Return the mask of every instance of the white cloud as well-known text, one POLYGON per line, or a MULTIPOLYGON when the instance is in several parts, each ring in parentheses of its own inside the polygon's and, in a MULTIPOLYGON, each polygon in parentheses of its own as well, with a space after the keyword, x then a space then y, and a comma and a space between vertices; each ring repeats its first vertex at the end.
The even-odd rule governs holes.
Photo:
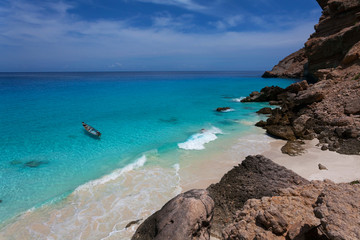
POLYGON ((244 22, 244 16, 242 15, 232 15, 234 16, 229 16, 224 18, 223 20, 214 22, 210 22, 210 25, 212 25, 216 27, 216 28, 220 30, 224 30, 230 28, 235 27, 244 22))
POLYGON ((167 5, 171 5, 183 8, 194 11, 200 11, 205 10, 208 8, 205 6, 203 6, 196 3, 191 0, 138 0, 136 1, 151 3, 156 4, 167 5))
MULTIPOLYGON (((154 19, 153 27, 143 28, 132 27, 127 21, 113 21, 109 20, 87 21, 81 20, 69 14, 70 5, 59 3, 58 5, 44 6, 13 4, 10 9, 0 8, 0 12, 7 12, 0 15, 0 47, 2 56, 0 60, 0 71, 17 70, 41 70, 45 66, 53 66, 54 70, 62 70, 61 66, 69 65, 76 70, 82 69, 89 70, 104 70, 110 66, 119 67, 120 62, 122 69, 130 69, 165 70, 171 68, 176 69, 188 66, 198 66, 211 67, 211 63, 222 62, 223 66, 234 66, 243 63, 245 68, 251 65, 249 59, 253 56, 262 56, 260 60, 252 63, 254 67, 261 61, 272 59, 266 52, 284 49, 298 50, 312 31, 313 27, 313 22, 295 22, 293 27, 285 31, 258 32, 254 31, 244 32, 233 32, 225 31, 216 33, 184 32, 173 26, 176 20, 169 15, 164 15, 154 19), (44 13, 44 8, 52 8, 53 14, 44 13)), ((228 25, 240 23, 243 19, 234 17, 226 22, 228 25)))

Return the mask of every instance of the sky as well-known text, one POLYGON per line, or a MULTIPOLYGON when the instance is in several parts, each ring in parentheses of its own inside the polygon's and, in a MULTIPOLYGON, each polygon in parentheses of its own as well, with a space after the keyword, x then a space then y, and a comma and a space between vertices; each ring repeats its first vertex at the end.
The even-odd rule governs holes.
POLYGON ((315 0, 71 0, 0 0, 0 72, 103 71, 215 71, 269 70, 283 58, 289 54, 301 48, 314 30, 313 26, 317 23, 322 11, 315 0))

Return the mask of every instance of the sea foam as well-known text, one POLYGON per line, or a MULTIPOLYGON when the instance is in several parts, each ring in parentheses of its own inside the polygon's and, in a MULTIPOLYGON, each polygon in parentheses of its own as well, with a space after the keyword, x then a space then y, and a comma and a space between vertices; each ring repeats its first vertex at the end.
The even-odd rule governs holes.
POLYGON ((242 100, 246 97, 241 97, 237 98, 233 98, 232 101, 235 102, 241 102, 241 100, 242 100))
POLYGON ((143 155, 134 162, 124 167, 125 168, 118 169, 109 174, 102 177, 98 179, 90 181, 80 186, 75 189, 75 192, 85 190, 87 190, 97 185, 105 184, 106 183, 115 180, 123 174, 125 173, 141 167, 146 163, 147 159, 145 155, 143 155))
POLYGON ((197 133, 189 137, 186 141, 182 143, 178 143, 178 147, 182 149, 189 150, 200 150, 205 149, 205 144, 210 142, 216 140, 217 138, 216 134, 222 134, 222 132, 219 128, 213 127, 200 133, 197 133))

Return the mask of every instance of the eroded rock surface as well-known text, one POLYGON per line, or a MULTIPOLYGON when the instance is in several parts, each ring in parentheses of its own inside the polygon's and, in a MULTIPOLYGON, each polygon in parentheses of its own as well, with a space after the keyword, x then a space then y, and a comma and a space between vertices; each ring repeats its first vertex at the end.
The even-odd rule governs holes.
POLYGON ((223 239, 273 239, 277 240, 306 239, 316 239, 351 240, 360 239, 360 203, 358 200, 360 196, 360 186, 356 184, 352 185, 347 183, 336 184, 328 180, 323 181, 313 181, 309 184, 280 190, 278 196, 268 197, 264 197, 260 199, 251 199, 246 202, 243 208, 236 213, 235 221, 227 226, 223 232, 223 239))
POLYGON ((190 191, 180 194, 164 205, 162 209, 156 212, 148 218, 141 224, 132 238, 132 240, 168 239, 177 240, 188 240, 192 239, 197 240, 206 240, 210 239, 209 230, 210 224, 213 214, 214 202, 206 190, 190 190, 190 191))
POLYGON ((246 202, 243 208, 236 213, 235 221, 224 229, 223 234, 223 239, 272 239, 276 240, 303 239, 319 239, 317 238, 309 238, 313 229, 320 225, 320 220, 313 214, 313 206, 317 200, 325 185, 333 183, 315 181, 310 184, 280 190, 278 196, 268 197, 264 197, 260 199, 251 199, 246 202))
POLYGON ((224 175, 220 182, 212 185, 208 187, 209 194, 215 201, 214 217, 212 223, 211 232, 214 236, 221 237, 222 231, 225 226, 233 221, 237 210, 241 209, 247 200, 253 198, 260 198, 264 196, 272 196, 276 195, 278 190, 282 188, 286 188, 295 185, 299 185, 308 183, 308 181, 291 171, 283 167, 260 155, 255 156, 249 156, 240 164, 224 175))
POLYGON ((359 71, 360 49, 360 2, 357 0, 317 0, 323 11, 318 23, 315 27, 315 31, 306 43, 304 48, 288 56, 284 59, 270 71, 264 73, 263 77, 296 78, 305 78, 311 81, 315 81, 319 80, 345 76, 348 78, 354 77, 359 71))
POLYGON ((333 184, 331 185, 327 185, 319 196, 316 203, 314 211, 316 216, 321 220, 321 224, 326 234, 330 239, 347 240, 355 240, 360 239, 360 186, 357 184, 333 184))
POLYGON ((262 77, 267 78, 293 78, 300 79, 304 77, 304 67, 307 63, 308 62, 307 58, 305 54, 305 49, 303 48, 298 51, 294 53, 293 53, 282 60, 275 66, 273 68, 271 71, 266 71, 262 76, 262 77))

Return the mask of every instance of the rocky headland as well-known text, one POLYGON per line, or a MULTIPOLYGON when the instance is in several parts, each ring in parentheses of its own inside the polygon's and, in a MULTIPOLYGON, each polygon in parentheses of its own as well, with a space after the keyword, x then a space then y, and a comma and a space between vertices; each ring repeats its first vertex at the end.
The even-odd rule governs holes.
MULTIPOLYGON (((347 239, 351 240, 360 239, 360 186, 359 181, 348 183, 335 183, 329 180, 321 181, 310 181, 260 155, 248 157, 222 177, 221 181, 211 185, 205 190, 191 190, 176 197, 142 223, 137 230, 132 239, 258 239, 347 239)), ((314 33, 305 44, 304 48, 288 56, 271 70, 264 73, 263 77, 295 78, 304 80, 293 84, 284 89, 276 86, 266 87, 259 92, 253 92, 241 102, 269 102, 273 105, 279 105, 274 109, 268 108, 260 110, 258 114, 267 114, 268 119, 255 124, 265 129, 268 134, 288 141, 281 151, 292 156, 303 153, 303 140, 319 139, 319 147, 323 150, 335 151, 342 154, 360 155, 360 0, 317 0, 323 11, 314 33)), ((325 166, 319 164, 319 171, 327 171, 325 166)))
POLYGON ((315 31, 306 43, 304 48, 290 55, 283 60, 270 71, 265 72, 263 77, 300 78, 307 79, 291 85, 285 89, 277 87, 267 87, 258 92, 252 92, 249 96, 241 101, 246 102, 257 102, 270 101, 270 104, 279 105, 280 108, 273 109, 267 121, 257 122, 257 126, 262 127, 272 136, 291 141, 298 139, 310 140, 314 138, 319 138, 322 149, 334 151, 344 154, 360 154, 360 2, 356 0, 317 0, 323 11, 318 24, 315 27, 315 31))

